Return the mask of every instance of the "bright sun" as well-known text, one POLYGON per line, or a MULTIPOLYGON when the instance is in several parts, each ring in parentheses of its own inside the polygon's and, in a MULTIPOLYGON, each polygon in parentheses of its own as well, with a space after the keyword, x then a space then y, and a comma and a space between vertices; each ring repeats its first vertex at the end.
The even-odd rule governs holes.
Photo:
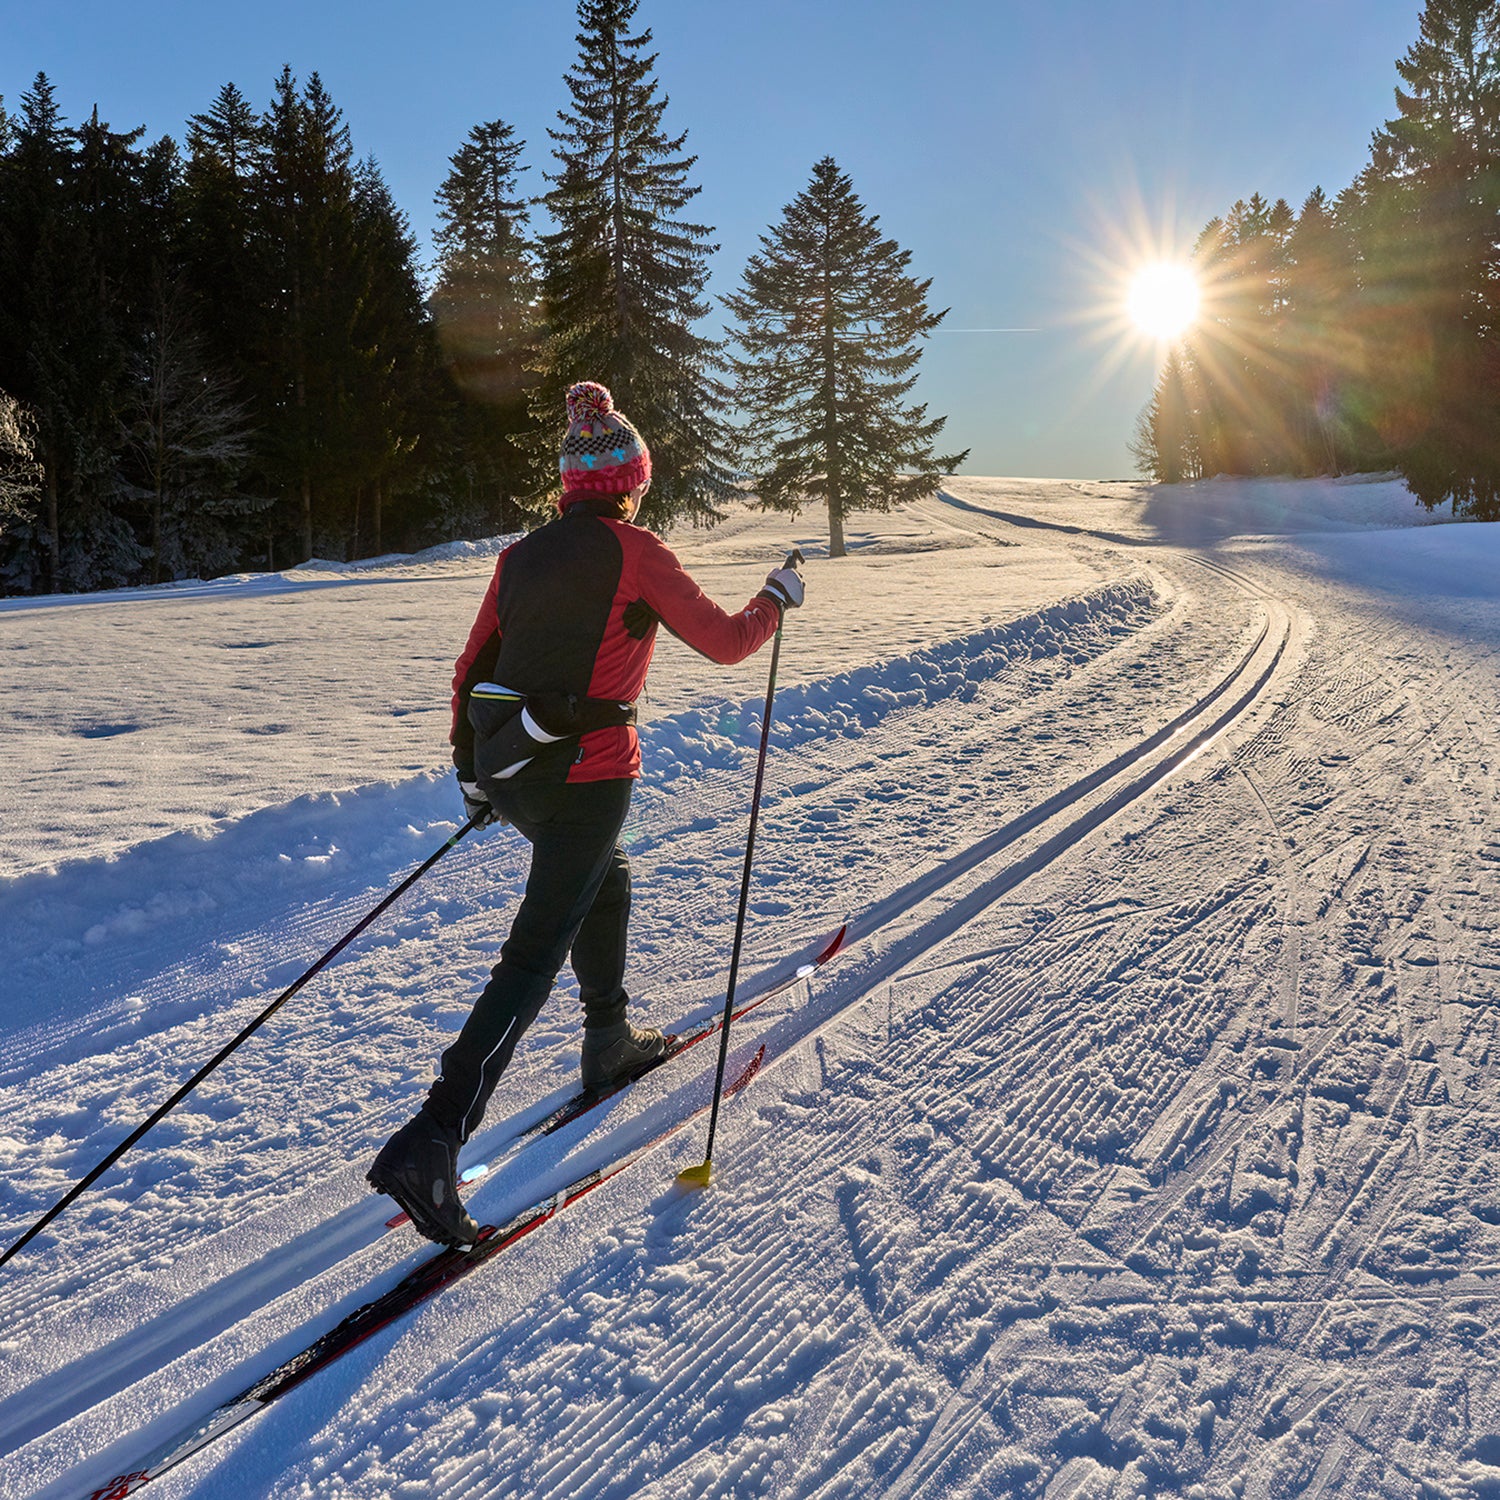
POLYGON ((1179 337, 1191 326, 1198 312, 1200 296, 1197 280, 1191 268, 1183 264, 1164 262, 1143 267, 1135 276, 1131 284, 1127 301, 1129 315, 1138 328, 1157 340, 1170 341, 1179 337))

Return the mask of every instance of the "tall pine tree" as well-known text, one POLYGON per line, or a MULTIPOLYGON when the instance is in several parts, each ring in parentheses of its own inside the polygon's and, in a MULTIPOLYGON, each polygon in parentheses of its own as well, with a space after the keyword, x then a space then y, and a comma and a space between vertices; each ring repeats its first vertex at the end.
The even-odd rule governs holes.
POLYGON ((704 297, 713 230, 680 217, 699 189, 687 181, 696 158, 682 155, 686 133, 669 136, 662 126, 668 98, 658 92, 650 30, 628 34, 639 0, 579 0, 578 60, 567 76, 573 104, 559 115, 564 129, 551 132, 559 167, 544 201, 558 228, 542 238, 544 327, 533 408, 550 441, 562 419, 564 392, 579 379, 603 381, 651 445, 654 481, 642 514, 656 526, 677 517, 710 518, 731 487, 729 436, 719 419, 721 346, 694 330, 711 309, 704 297))
POLYGON ((1175 483, 1196 479, 1202 475, 1194 407, 1193 372, 1188 351, 1181 346, 1171 349, 1158 376, 1151 400, 1138 418, 1134 435, 1128 446, 1142 472, 1154 483, 1175 483))
POLYGON ((181 201, 181 254, 187 287, 195 302, 195 320, 202 331, 208 358, 227 368, 253 357, 261 291, 257 274, 260 263, 253 234, 265 140, 260 117, 235 84, 223 86, 209 111, 190 117, 181 201))
POLYGON ((152 278, 152 300, 130 369, 131 385, 120 414, 123 443, 120 489, 144 507, 150 561, 146 581, 153 583, 185 576, 211 576, 237 565, 250 517, 270 503, 242 493, 241 477, 250 457, 248 411, 231 382, 208 356, 194 319, 194 305, 177 277, 163 267, 152 278))
POLYGON ((253 345, 256 414, 267 430, 267 476, 284 501, 284 519, 295 528, 297 553, 304 559, 313 555, 321 543, 342 550, 348 524, 341 487, 352 452, 349 393, 355 360, 353 334, 359 296, 352 153, 348 129, 315 72, 301 93, 288 67, 277 79, 273 101, 263 121, 265 146, 252 235, 258 253, 259 327, 253 345))
POLYGON ((359 298, 351 334, 354 361, 350 374, 352 452, 346 462, 346 481, 354 486, 354 507, 350 527, 350 549, 355 556, 383 551, 391 521, 405 520, 395 502, 418 499, 429 462, 423 446, 430 447, 439 418, 439 360, 432 328, 425 311, 415 240, 405 215, 397 206, 374 160, 368 158, 355 169, 355 240, 359 298))
POLYGON ((1484 519, 1500 519, 1500 9, 1490 0, 1428 0, 1419 21, 1419 37, 1396 67, 1406 87, 1396 91, 1398 115, 1373 137, 1371 165, 1362 179, 1367 236, 1366 278, 1375 296, 1399 308, 1407 331, 1403 400, 1398 405, 1397 462, 1414 494, 1429 507, 1450 501, 1455 511, 1484 519))
POLYGON ((967 453, 936 455, 932 447, 947 418, 928 418, 924 404, 902 405, 916 381, 922 340, 947 314, 927 309, 929 283, 908 275, 910 256, 882 233, 831 156, 816 164, 809 187, 785 210, 782 222, 761 238, 762 251, 751 257, 739 292, 724 299, 739 323, 734 334, 744 356, 733 359, 746 448, 762 505, 796 512, 813 500, 827 506, 831 557, 845 556, 844 519, 853 511, 887 509, 932 492, 939 477, 959 466, 967 453))
MULTIPOLYGON (((463 524, 513 529, 522 519, 519 498, 545 491, 551 476, 551 463, 539 468, 537 457, 544 445, 530 410, 531 367, 536 361, 538 276, 527 201, 518 194, 519 156, 525 145, 506 122, 498 120, 476 126, 451 160, 451 169, 436 195, 438 211, 436 283, 430 302, 446 364, 460 399, 456 415, 469 503, 461 508, 463 524)), ((554 435, 555 421, 547 423, 547 439, 554 435)))

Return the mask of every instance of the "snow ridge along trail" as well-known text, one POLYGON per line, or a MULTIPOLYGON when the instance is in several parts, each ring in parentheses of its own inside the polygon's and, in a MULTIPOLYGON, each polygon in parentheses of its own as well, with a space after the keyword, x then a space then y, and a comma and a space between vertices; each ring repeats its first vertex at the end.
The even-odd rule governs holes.
MULTIPOLYGON (((1130 486, 957 479, 940 499, 878 519, 836 564, 778 520, 745 514, 682 549, 715 598, 744 597, 793 541, 810 557, 810 602, 788 633, 745 962, 771 976, 849 914, 859 945, 736 1034, 736 1058, 766 1047, 763 1077, 723 1122, 713 1193, 683 1200, 665 1186, 701 1142, 671 1141, 543 1232, 157 1483, 161 1496, 390 1495, 968 1497, 1481 1496, 1500 1486, 1500 1284, 1497 796, 1497 528, 1421 526, 1399 484, 1130 486)), ((0 1234, 96 1158, 306 950, 317 952, 453 826, 438 767, 412 764, 407 727, 433 701, 487 565, 463 558, 321 580, 318 588, 65 605, 8 612, 0 686, 25 687, 34 727, 0 743, 24 793, 0 841, 18 876, 0 889, 0 937, 29 1004, 2 1012, 0 1234), (74 711, 39 689, 70 649, 89 662, 117 620, 179 671, 160 691, 215 699, 184 641, 255 642, 269 682, 295 674, 297 643, 328 636, 350 605, 373 619, 364 675, 389 686, 392 736, 375 735, 368 695, 322 738, 362 744, 379 779, 349 795, 326 756, 284 761, 260 810, 172 845, 153 841, 149 757, 170 741, 170 713, 144 688, 109 708, 114 771, 88 793, 119 857, 105 865, 26 799, 50 758, 36 725, 74 711)), ((0 1455, 17 1494, 66 1496, 109 1476, 92 1466, 231 1394, 405 1270, 417 1253, 399 1232, 362 1241, 364 1160, 411 1103, 498 945, 520 867, 499 836, 470 842, 251 1056, 229 1090, 209 1089, 146 1160, 125 1165, 0 1281, 0 1455), (159 1369, 129 1351, 180 1320, 208 1338, 159 1369)), ((732 914, 762 663, 722 676, 665 645, 653 680, 651 768, 631 826, 642 1013, 659 1022, 712 1010, 732 914)), ((703 1077, 662 1080, 478 1188, 475 1210, 493 1222, 701 1101, 703 1077)), ((570 1087, 576 1026, 563 996, 539 1020, 497 1102, 496 1136, 570 1087)), ((179 802, 217 817, 214 771, 287 717, 249 696, 217 702, 198 758, 177 763, 179 802)))

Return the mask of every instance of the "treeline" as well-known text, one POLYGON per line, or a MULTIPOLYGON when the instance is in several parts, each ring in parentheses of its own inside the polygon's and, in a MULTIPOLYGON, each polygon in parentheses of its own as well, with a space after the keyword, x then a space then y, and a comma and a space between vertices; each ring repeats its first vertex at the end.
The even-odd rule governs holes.
POLYGON ((0 591, 69 591, 290 565, 315 555, 345 559, 515 528, 547 513, 557 481, 556 448, 567 385, 601 379, 652 444, 654 480, 642 519, 711 521, 756 461, 768 505, 826 504, 835 556, 847 510, 889 507, 963 458, 932 452, 943 421, 905 404, 925 334, 942 318, 829 158, 751 263, 732 341, 704 337, 713 230, 690 219, 694 159, 666 125, 649 30, 631 31, 638 0, 579 0, 578 49, 541 194, 521 191, 523 140, 501 119, 474 127, 437 191, 436 263, 427 269, 374 160, 356 160, 348 127, 316 72, 302 84, 286 68, 261 110, 228 84, 177 142, 63 120, 52 84, 40 74, 13 116, 0 104, 0 591), (749 391, 758 367, 779 371, 736 427, 726 378, 749 391))
POLYGON ((324 547, 340 555, 439 521, 436 476, 455 411, 424 302, 413 238, 372 161, 357 163, 339 111, 315 74, 301 87, 287 69, 260 113, 231 84, 188 127, 185 152, 169 137, 145 146, 141 130, 120 133, 93 116, 79 128, 66 127, 51 83, 40 75, 15 118, 0 115, 0 381, 29 444, 9 443, 10 467, 32 464, 35 492, 28 506, 13 491, 0 538, 0 578, 8 592, 72 590, 220 572, 239 565, 286 566, 324 547))
POLYGON ((1333 201, 1316 189, 1298 210, 1255 196, 1206 225, 1193 252, 1203 297, 1200 319, 1165 361, 1132 445, 1144 473, 1163 483, 1229 473, 1315 475, 1396 468, 1422 503, 1481 519, 1500 519, 1500 8, 1490 0, 1429 0, 1420 19, 1419 38, 1398 64, 1397 116, 1374 133, 1368 165, 1333 201))

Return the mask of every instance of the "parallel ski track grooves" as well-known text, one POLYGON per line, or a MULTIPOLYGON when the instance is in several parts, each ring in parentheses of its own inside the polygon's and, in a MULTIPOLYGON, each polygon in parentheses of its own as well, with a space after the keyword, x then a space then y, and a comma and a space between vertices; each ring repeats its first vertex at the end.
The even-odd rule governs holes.
MULTIPOLYGON (((982 883, 890 945, 877 961, 838 984, 800 1016, 771 1027, 779 1055, 822 1028, 874 986, 891 979, 957 933, 980 912, 1021 883, 1050 866, 1078 842, 1151 791, 1243 715, 1259 697, 1283 658, 1291 633, 1290 616, 1243 577, 1188 553, 1183 560, 1199 563, 1246 590, 1268 608, 1252 643, 1209 692, 1139 743, 948 859, 848 923, 847 947, 856 946, 900 918, 909 916, 1029 833, 1039 831, 1097 791, 1107 791, 1100 801, 1050 834, 1032 851, 988 876, 982 883)), ((765 985, 781 984, 822 945, 817 942, 760 976, 765 985)))
POLYGON ((892 979, 912 961, 960 930, 980 910, 1049 865, 1080 840, 1138 800, 1230 726, 1257 699, 1282 659, 1290 634, 1290 619, 1282 612, 1274 639, 1269 615, 1240 661, 1207 695, 1142 742, 939 865, 878 904, 867 915, 850 919, 848 945, 853 946, 902 915, 907 915, 1030 832, 1037 830, 1103 787, 1140 767, 1158 750, 1181 738, 1167 753, 1045 839, 1035 850, 991 876, 975 891, 892 946, 885 963, 865 978, 872 984, 892 979), (1206 724, 1199 724, 1219 700, 1244 681, 1262 654, 1267 659, 1235 699, 1206 724))
MULTIPOLYGON (((178 1431, 133 1468, 119 1474, 92 1490, 85 1500, 122 1500, 206 1447, 338 1359, 550 1221, 574 1203, 620 1175, 707 1112, 706 1103, 625 1152, 595 1168, 500 1225, 486 1226, 481 1238, 472 1248, 439 1250, 411 1270, 398 1284, 361 1306, 299 1352, 287 1358, 236 1396, 217 1404, 205 1417, 178 1431)), ((763 1045, 724 1090, 726 1098, 740 1093, 758 1074, 766 1052, 763 1045)))
MULTIPOLYGON (((266 1304, 265 1286, 274 1286, 277 1270, 298 1272, 304 1282, 367 1253, 385 1240, 370 1211, 377 1200, 367 1194, 313 1230, 280 1247, 267 1261, 258 1261, 191 1296, 166 1313, 158 1314, 127 1337, 116 1338, 82 1360, 40 1378, 31 1388, 28 1426, 6 1432, 3 1415, 16 1396, 0 1399, 0 1441, 19 1439, 21 1447, 39 1433, 74 1417, 85 1408, 119 1393, 112 1383, 118 1358, 137 1364, 144 1353, 157 1352, 164 1364, 221 1333, 266 1304), (210 1314, 184 1318, 186 1311, 206 1306, 210 1314), (344 1244, 345 1236, 363 1229, 366 1238, 344 1244)), ((627 1085, 580 1102, 580 1095, 526 1123, 498 1144, 489 1175, 501 1170, 532 1140, 558 1132, 623 1093, 627 1085)), ((789 990, 804 977, 802 965, 774 984, 757 985, 733 1013, 735 1022, 789 990)), ((723 1018, 717 1013, 708 1020, 691 1025, 692 1038, 667 1063, 699 1042, 717 1035, 723 1018)), ((844 927, 820 944, 810 963, 822 964, 843 951, 844 927)), ((405 1215, 385 1220, 384 1229, 395 1228, 405 1215)), ((640 1075, 643 1079, 658 1071, 659 1064, 640 1075)))

